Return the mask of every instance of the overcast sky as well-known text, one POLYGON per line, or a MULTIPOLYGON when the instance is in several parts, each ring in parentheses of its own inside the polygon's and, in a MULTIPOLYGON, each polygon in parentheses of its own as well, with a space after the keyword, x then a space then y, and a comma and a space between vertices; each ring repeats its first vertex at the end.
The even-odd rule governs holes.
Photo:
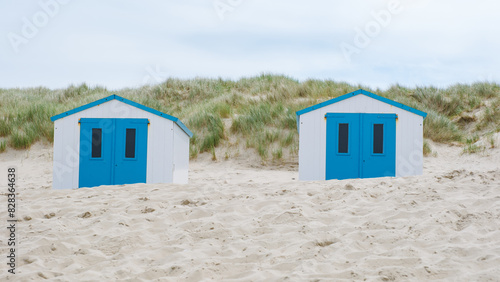
POLYGON ((308 79, 327 79, 384 88, 397 83, 407 86, 445 86, 456 83, 471 83, 477 81, 500 81, 500 2, 491 0, 478 1, 452 0, 431 1, 427 0, 368 0, 364 1, 298 0, 151 0, 141 1, 53 0, 25 1, 1 0, 0 5, 0 88, 44 86, 51 88, 62 88, 72 84, 100 85, 112 89, 158 83, 169 77, 184 78, 202 77, 235 79, 267 73, 283 74, 302 81, 308 79))

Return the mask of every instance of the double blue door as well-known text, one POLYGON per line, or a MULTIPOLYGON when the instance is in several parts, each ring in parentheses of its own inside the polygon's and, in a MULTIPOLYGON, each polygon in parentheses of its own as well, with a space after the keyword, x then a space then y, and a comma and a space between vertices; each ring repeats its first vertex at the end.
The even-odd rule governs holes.
POLYGON ((112 185, 138 183, 146 183, 147 151, 148 119, 110 119, 82 118, 80 121, 80 141, 79 164, 79 187, 91 187, 103 185, 112 185))
POLYGON ((396 148, 396 114, 376 114, 354 113, 326 113, 327 124, 326 139, 326 179, 338 179, 365 178, 395 176, 396 148))

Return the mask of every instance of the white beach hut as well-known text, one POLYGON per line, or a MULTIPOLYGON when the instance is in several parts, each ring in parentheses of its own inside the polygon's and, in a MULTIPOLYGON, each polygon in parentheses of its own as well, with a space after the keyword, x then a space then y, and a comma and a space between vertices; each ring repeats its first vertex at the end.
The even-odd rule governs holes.
POLYGON ((115 95, 107 97, 52 117, 54 123, 53 184, 53 189, 69 189, 94 186, 139 183, 188 183, 189 147, 189 140, 193 133, 177 118, 115 95))
POLYGON ((427 114, 423 112, 361 89, 310 107, 297 112, 297 124, 299 132, 299 180, 319 180, 361 178, 421 175, 423 170, 423 121, 427 114))

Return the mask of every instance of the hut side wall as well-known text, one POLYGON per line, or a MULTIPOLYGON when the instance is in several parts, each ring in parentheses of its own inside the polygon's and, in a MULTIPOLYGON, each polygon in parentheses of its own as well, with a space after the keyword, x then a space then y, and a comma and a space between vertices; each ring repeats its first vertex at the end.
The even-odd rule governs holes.
POLYGON ((398 115, 398 119, 396 125, 396 176, 398 177, 422 174, 423 160, 423 154, 422 150, 423 140, 423 118, 418 115, 361 94, 318 109, 307 113, 300 116, 299 131, 300 135, 299 140, 299 180, 325 180, 326 150, 326 123, 325 114, 329 112, 348 113, 394 113, 398 115))
POLYGON ((179 126, 175 123, 173 133, 173 146, 176 148, 173 151, 173 163, 174 167, 173 174, 173 183, 182 184, 188 184, 189 154, 189 138, 179 126))

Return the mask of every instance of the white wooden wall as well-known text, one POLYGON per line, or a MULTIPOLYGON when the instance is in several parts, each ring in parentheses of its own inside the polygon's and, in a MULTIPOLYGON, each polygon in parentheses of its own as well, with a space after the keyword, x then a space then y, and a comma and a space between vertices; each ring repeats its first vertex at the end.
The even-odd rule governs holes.
POLYGON ((173 145, 175 149, 173 151, 173 163, 174 167, 173 174, 173 183, 186 184, 188 183, 189 156, 189 136, 179 127, 175 125, 174 132, 173 145))
POLYGON ((177 149, 174 143, 174 130, 180 130, 185 136, 185 144, 177 143, 182 145, 176 157, 185 162, 189 163, 189 137, 172 121, 116 100, 112 100, 99 105, 54 121, 54 150, 53 189, 69 189, 78 188, 79 164, 80 130, 80 126, 78 122, 79 118, 148 118, 150 122, 148 129, 147 175, 146 180, 147 183, 187 183, 187 172, 185 172, 186 179, 178 182, 174 180, 174 168, 173 163, 174 157, 174 153, 177 149), (188 146, 187 152, 183 149, 188 146))
POLYGON ((423 117, 361 94, 304 114, 300 116, 299 133, 299 179, 307 181, 314 180, 325 180, 326 152, 326 124, 325 113, 394 113, 398 115, 398 119, 396 123, 396 177, 415 175, 421 175, 423 172, 423 117))

